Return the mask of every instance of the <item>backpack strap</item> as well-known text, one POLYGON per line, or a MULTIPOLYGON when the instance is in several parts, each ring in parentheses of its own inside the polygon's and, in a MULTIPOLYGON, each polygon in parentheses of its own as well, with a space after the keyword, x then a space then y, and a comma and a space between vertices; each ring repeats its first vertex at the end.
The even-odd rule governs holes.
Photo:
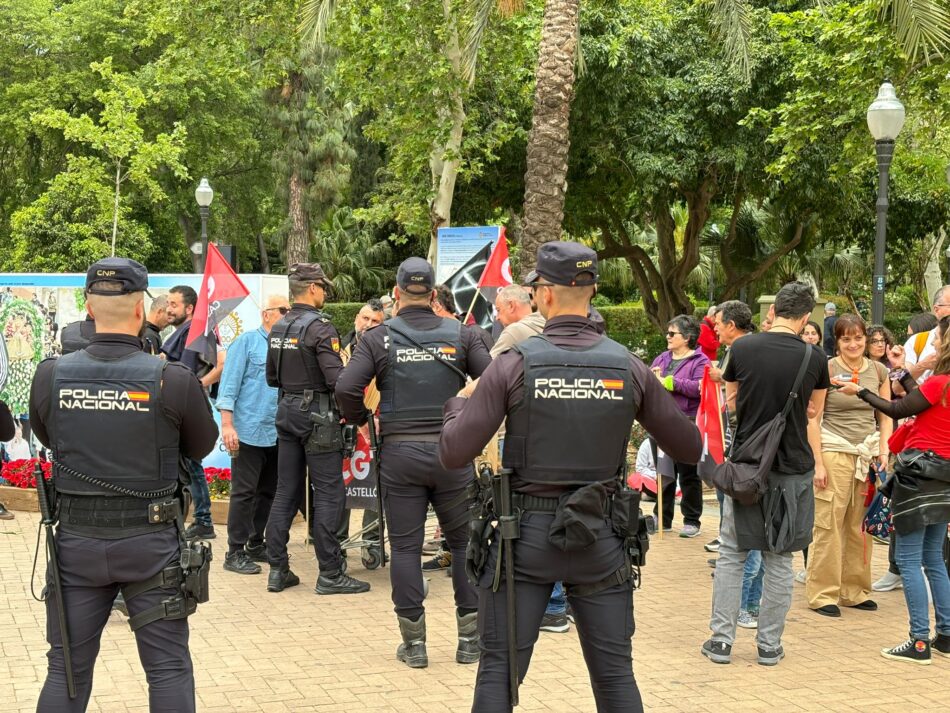
POLYGON ((811 353, 811 345, 805 342, 805 353, 793 386, 782 412, 783 417, 786 417, 790 411, 794 402, 798 399, 800 390, 810 361, 811 353))

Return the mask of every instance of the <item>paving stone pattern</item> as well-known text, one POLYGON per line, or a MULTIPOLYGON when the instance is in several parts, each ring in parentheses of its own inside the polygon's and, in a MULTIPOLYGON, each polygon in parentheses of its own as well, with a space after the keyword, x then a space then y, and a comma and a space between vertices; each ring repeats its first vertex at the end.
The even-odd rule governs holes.
MULTIPOLYGON (((366 712, 459 713, 470 710, 476 667, 454 664, 455 628, 450 580, 443 573, 433 573, 427 606, 429 669, 412 671, 393 658, 399 638, 390 598, 388 569, 362 570, 356 552, 350 553, 353 573, 372 582, 372 591, 364 595, 320 597, 312 592, 317 572, 311 551, 303 545, 304 525, 297 524, 291 536, 292 565, 303 583, 278 595, 265 592, 266 575, 241 576, 222 570, 225 528, 219 525, 210 599, 191 620, 191 649, 195 667, 199 711, 210 713, 263 712, 366 712)), ((930 667, 888 662, 879 656, 880 647, 900 642, 908 629, 901 591, 877 595, 881 610, 873 613, 845 609, 841 619, 825 619, 808 610, 799 584, 783 641, 788 657, 775 668, 764 668, 755 663, 754 631, 740 629, 731 666, 714 665, 698 653, 706 637, 712 580, 702 545, 715 535, 715 505, 707 505, 706 533, 691 541, 672 536, 653 540, 642 590, 636 594, 635 671, 648 711, 799 711, 946 710, 950 688, 950 659, 937 657, 930 667)), ((33 712, 46 671, 43 606, 30 598, 30 576, 39 515, 19 512, 15 521, 0 521, 0 710, 33 712)), ((541 633, 518 710, 589 713, 596 710, 574 628, 567 634, 541 633)), ((145 713, 148 709, 145 681, 131 633, 122 616, 114 612, 105 630, 89 710, 110 713, 145 713)), ((886 569, 886 549, 876 546, 873 556, 875 576, 886 569)))

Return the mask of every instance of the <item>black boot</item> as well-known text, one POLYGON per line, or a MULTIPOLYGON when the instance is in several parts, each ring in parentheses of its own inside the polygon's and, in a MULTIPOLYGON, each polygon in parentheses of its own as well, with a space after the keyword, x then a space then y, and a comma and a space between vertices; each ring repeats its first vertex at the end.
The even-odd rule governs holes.
POLYGON ((298 577, 286 566, 280 567, 271 566, 268 578, 267 591, 272 592, 282 592, 285 588, 298 585, 300 581, 298 577))
POLYGON ((397 660, 404 662, 411 668, 425 668, 429 665, 425 642, 426 638, 426 630, 425 617, 423 613, 418 620, 414 622, 407 618, 397 617, 403 642, 398 646, 396 654, 397 660))
POLYGON ((456 662, 463 664, 477 663, 480 657, 479 636, 477 629, 477 612, 461 615, 457 611, 456 615, 458 634, 458 645, 456 653, 456 662))
POLYGON ((316 593, 321 595, 342 594, 354 594, 369 591, 370 587, 369 583, 351 577, 345 574, 343 570, 340 570, 319 575, 315 589, 316 593))

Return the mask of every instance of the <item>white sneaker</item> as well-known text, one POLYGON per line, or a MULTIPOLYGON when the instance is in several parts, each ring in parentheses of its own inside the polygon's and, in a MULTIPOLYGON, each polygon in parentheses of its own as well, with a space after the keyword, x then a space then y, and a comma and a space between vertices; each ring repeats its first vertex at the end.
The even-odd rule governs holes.
POLYGON ((795 579, 796 583, 805 584, 806 582, 806 570, 801 570, 796 574, 795 579))
POLYGON ((745 610, 740 610, 737 621, 737 625, 740 627, 750 629, 758 629, 758 615, 745 610))
POLYGON ((701 534, 701 530, 698 526, 690 524, 686 524, 681 530, 678 537, 685 538, 693 538, 701 534))
POLYGON ((872 590, 876 592, 885 592, 903 588, 903 584, 900 576, 889 571, 878 580, 872 584, 872 590))

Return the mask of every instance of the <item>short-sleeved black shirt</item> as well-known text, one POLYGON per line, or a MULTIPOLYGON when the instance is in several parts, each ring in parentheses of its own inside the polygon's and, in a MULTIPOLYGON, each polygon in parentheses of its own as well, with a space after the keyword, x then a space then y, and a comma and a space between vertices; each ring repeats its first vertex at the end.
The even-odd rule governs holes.
POLYGON ((827 357, 819 348, 805 344, 798 336, 788 333, 770 332, 748 335, 734 342, 723 379, 729 382, 738 382, 736 447, 748 439, 758 428, 772 419, 783 409, 801 364, 806 346, 810 351, 810 362, 805 375, 800 395, 792 407, 773 468, 775 472, 789 474, 804 474, 814 469, 815 461, 807 439, 807 405, 814 389, 827 389, 830 385, 827 357))

